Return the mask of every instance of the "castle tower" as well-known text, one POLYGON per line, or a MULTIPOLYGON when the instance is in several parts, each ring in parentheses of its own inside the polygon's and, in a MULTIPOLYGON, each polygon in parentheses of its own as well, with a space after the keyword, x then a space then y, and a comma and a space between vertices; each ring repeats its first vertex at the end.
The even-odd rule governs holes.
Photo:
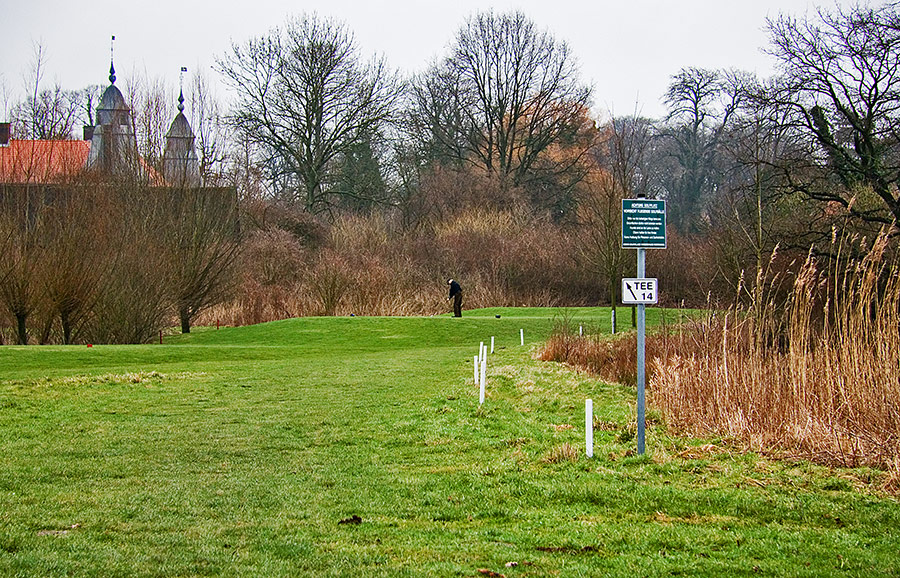
POLYGON ((180 90, 178 102, 178 113, 171 125, 166 135, 166 144, 163 159, 163 177, 169 186, 179 188, 196 187, 200 186, 199 163, 194 144, 195 137, 189 122, 183 112, 184 108, 184 101, 183 90, 180 90))
POLYGON ((137 145, 131 118, 131 112, 121 92, 115 85, 116 78, 113 61, 111 56, 109 79, 111 85, 104 91, 97 109, 97 124, 94 128, 91 138, 91 145, 86 168, 102 171, 106 174, 135 177, 143 173, 139 160, 137 145))

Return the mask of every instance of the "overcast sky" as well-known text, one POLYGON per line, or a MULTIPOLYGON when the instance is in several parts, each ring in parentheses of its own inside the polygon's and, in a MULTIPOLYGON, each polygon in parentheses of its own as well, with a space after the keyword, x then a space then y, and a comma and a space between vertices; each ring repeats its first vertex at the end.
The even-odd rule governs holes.
POLYGON ((110 36, 116 35, 115 64, 120 80, 136 75, 162 78, 177 88, 180 67, 209 69, 231 44, 264 34, 291 15, 313 12, 343 21, 355 36, 363 56, 382 55, 392 67, 409 74, 423 69, 434 59, 444 55, 456 31, 471 13, 492 8, 497 12, 520 9, 539 26, 570 45, 579 60, 584 81, 594 86, 595 111, 599 114, 627 115, 637 111, 645 116, 659 117, 665 114, 661 99, 671 76, 683 67, 735 68, 767 76, 773 73, 773 60, 760 50, 766 45, 765 19, 783 13, 801 17, 821 5, 833 9, 835 1, 813 2, 805 0, 540 0, 417 0, 300 0, 200 1, 148 0, 144 2, 96 0, 0 0, 3 45, 0 49, 0 115, 24 93, 24 80, 34 61, 34 46, 39 43, 45 51, 44 80, 46 87, 58 82, 65 89, 79 89, 91 84, 107 84, 110 36))

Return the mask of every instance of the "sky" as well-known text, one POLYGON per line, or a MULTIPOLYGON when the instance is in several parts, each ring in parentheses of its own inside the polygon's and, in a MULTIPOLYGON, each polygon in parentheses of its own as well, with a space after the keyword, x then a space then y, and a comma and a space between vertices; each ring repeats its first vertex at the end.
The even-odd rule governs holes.
MULTIPOLYGON (((408 75, 426 69, 430 63, 446 54, 457 30, 472 13, 492 9, 497 13, 520 9, 540 28, 568 44, 580 63, 582 79, 594 87, 594 111, 599 116, 638 114, 657 119, 666 113, 661 99, 672 76, 684 67, 735 68, 766 77, 775 73, 775 61, 761 50, 768 44, 765 20, 783 14, 801 17, 819 7, 835 8, 835 0, 812 2, 805 0, 493 0, 370 0, 366 2, 347 0, 219 0, 213 1, 133 0, 0 0, 0 20, 3 24, 0 53, 0 115, 6 115, 11 104, 27 94, 25 80, 33 68, 35 49, 39 44, 44 52, 43 87, 58 85, 75 90, 94 84, 107 85, 111 35, 115 35, 115 65, 119 79, 141 76, 162 80, 176 88, 181 67, 207 70, 211 79, 219 78, 212 65, 233 45, 264 34, 297 14, 312 13, 342 21, 354 35, 364 59, 381 55, 389 65, 408 75)), ((221 100, 228 101, 228 91, 223 86, 216 90, 221 100)), ((843 7, 856 2, 837 0, 843 7)))

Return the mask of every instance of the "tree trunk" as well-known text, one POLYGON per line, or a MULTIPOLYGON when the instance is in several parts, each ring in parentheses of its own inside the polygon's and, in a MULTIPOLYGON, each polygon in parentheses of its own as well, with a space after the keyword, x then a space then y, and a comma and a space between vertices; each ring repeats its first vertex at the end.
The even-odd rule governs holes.
POLYGON ((17 325, 17 329, 18 345, 27 345, 28 339, 26 328, 26 323, 27 315, 21 314, 16 314, 17 325))
POLYGON ((39 344, 44 345, 50 343, 50 337, 52 329, 54 318, 53 316, 47 316, 46 320, 41 330, 39 341, 39 344))
POLYGON ((179 311, 179 315, 181 323, 181 330, 184 335, 190 333, 191 319, 189 313, 187 309, 183 309, 179 311))
POLYGON ((71 344, 72 330, 72 326, 71 322, 67 313, 64 312, 60 314, 60 318, 63 332, 63 343, 67 345, 71 344))

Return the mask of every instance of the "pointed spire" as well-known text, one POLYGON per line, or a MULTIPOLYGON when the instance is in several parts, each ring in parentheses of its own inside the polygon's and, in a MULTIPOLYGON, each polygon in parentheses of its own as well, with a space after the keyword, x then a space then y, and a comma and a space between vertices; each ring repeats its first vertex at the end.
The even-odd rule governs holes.
POLYGON ((110 51, 111 60, 110 61, 110 70, 109 79, 111 84, 114 84, 116 79, 114 65, 113 63, 114 59, 114 45, 115 37, 114 34, 111 38, 110 51))
POLYGON ((184 108, 183 83, 184 72, 187 72, 187 67, 182 66, 180 73, 180 92, 178 100, 179 103, 177 107, 179 112, 183 112, 184 108))

